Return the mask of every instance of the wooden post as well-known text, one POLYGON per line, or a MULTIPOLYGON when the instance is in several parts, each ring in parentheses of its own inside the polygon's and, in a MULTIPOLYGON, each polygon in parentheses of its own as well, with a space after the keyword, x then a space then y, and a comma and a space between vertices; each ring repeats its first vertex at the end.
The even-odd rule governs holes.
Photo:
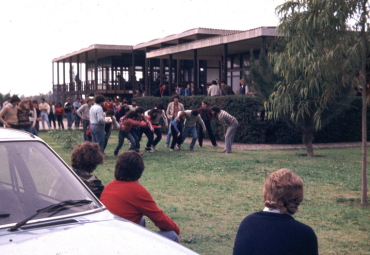
POLYGON ((162 86, 163 85, 164 77, 164 60, 162 59, 160 59, 160 82, 159 86, 162 86))
POLYGON ((80 85, 80 71, 79 67, 80 63, 79 53, 77 56, 77 75, 78 77, 76 81, 76 85, 77 97, 80 97, 81 89, 79 85, 80 85))
POLYGON ((224 44, 223 59, 224 63, 223 64, 224 68, 223 70, 222 81, 223 79, 226 83, 227 81, 227 61, 228 49, 228 45, 226 44, 224 44))
POLYGON ((94 88, 93 91, 95 96, 95 94, 97 89, 98 81, 98 68, 97 64, 98 66, 97 53, 97 49, 95 49, 95 63, 94 67, 95 71, 93 72, 95 72, 94 77, 95 75, 94 79, 95 79, 94 84, 94 88))
POLYGON ((198 88, 199 90, 199 86, 198 71, 199 71, 198 64, 197 53, 197 49, 194 49, 194 57, 193 62, 194 78, 194 82, 193 80, 194 86, 194 92, 195 96, 197 93, 198 88))
POLYGON ((146 96, 150 95, 149 96, 153 95, 152 94, 153 82, 153 63, 152 59, 149 59, 149 91, 146 91, 147 95, 146 96))
POLYGON ((181 69, 180 71, 181 66, 181 62, 180 61, 182 60, 178 59, 177 60, 177 67, 176 65, 177 71, 176 80, 179 87, 180 87, 180 85, 181 79, 180 81, 181 75, 181 69))
MULTIPOLYGON (((145 64, 143 73, 145 86, 145 91, 148 95, 149 91, 149 84, 148 73, 149 63, 149 59, 146 58, 146 53, 145 56, 145 64)), ((147 53, 148 51, 146 48, 145 52, 147 53)))
POLYGON ((172 78, 172 54, 170 54, 169 57, 169 96, 172 96, 172 92, 173 88, 172 83, 173 79, 172 78))
POLYGON ((85 97, 87 93, 88 75, 88 53, 86 50, 85 55, 85 87, 84 89, 85 93, 85 97))

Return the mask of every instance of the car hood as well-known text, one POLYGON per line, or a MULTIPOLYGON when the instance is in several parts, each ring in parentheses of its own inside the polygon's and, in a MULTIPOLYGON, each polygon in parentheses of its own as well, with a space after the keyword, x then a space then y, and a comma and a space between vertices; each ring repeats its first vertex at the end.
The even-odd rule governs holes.
POLYGON ((157 234, 143 227, 114 215, 106 210, 100 212, 89 214, 82 216, 65 218, 43 222, 38 222, 29 224, 15 232, 9 232, 6 228, 0 229, 0 254, 107 254, 197 254, 189 249, 157 234))

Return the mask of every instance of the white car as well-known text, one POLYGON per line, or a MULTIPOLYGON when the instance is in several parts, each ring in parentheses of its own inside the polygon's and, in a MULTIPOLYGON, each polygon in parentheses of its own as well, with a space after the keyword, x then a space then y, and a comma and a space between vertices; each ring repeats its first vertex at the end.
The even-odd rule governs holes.
POLYGON ((0 128, 0 254, 130 254, 198 254, 191 250, 152 231, 110 213, 59 156, 41 139, 29 133, 17 130, 0 128))

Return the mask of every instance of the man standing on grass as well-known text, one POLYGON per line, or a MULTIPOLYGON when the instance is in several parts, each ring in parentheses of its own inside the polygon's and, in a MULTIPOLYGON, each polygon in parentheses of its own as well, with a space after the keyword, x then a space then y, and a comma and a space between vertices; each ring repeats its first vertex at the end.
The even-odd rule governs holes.
POLYGON ((82 120, 84 137, 84 141, 90 141, 91 143, 91 136, 88 136, 86 133, 87 128, 90 122, 90 110, 92 106, 93 100, 89 98, 85 101, 87 102, 77 110, 77 114, 82 120))
POLYGON ((67 101, 64 106, 64 111, 66 115, 68 123, 68 128, 71 129, 73 121, 74 121, 73 112, 73 107, 71 98, 68 98, 67 101))
POLYGON ((73 106, 75 117, 75 128, 79 129, 80 121, 81 120, 78 114, 77 115, 77 111, 81 106, 81 102, 80 98, 77 98, 75 102, 74 101, 73 106))
MULTIPOLYGON (((164 107, 163 104, 159 103, 154 109, 157 109, 157 113, 154 119, 151 119, 151 122, 153 126, 154 128, 154 132, 156 135, 156 139, 153 141, 152 146, 155 151, 157 150, 156 147, 157 143, 158 144, 162 137, 161 128, 157 127, 158 128, 154 127, 155 126, 159 126, 159 122, 162 117, 167 129, 168 127, 168 121, 164 111, 164 107)), ((150 110, 149 110, 145 112, 145 116, 147 116, 148 118, 150 110)))
POLYGON ((18 119, 17 115, 18 111, 18 105, 21 100, 20 99, 17 95, 13 95, 10 99, 8 104, 4 107, 3 108, 0 113, 0 120, 4 125, 4 126, 8 128, 19 129, 18 123, 18 119), (3 116, 4 118, 4 119, 2 118, 3 116))
MULTIPOLYGON (((210 139, 213 147, 218 147, 215 137, 212 130, 211 124, 212 116, 210 108, 207 106, 209 105, 207 101, 203 101, 202 103, 202 107, 199 108, 198 111, 205 125, 210 139)), ((204 130, 202 126, 200 124, 199 129, 199 137, 198 141, 199 143, 199 147, 202 148, 203 144, 203 140, 204 130)))
POLYGON ((40 114, 43 128, 45 131, 45 126, 44 122, 45 120, 47 124, 50 131, 50 125, 48 117, 48 115, 50 111, 50 106, 46 103, 44 98, 41 98, 41 103, 39 105, 40 114))
POLYGON ((104 116, 103 107, 102 109, 105 100, 105 96, 99 95, 95 98, 95 104, 91 107, 90 112, 90 124, 91 122, 90 130, 92 137, 92 142, 98 144, 102 153, 104 151, 105 139, 105 133, 104 128, 106 121, 104 116))
POLYGON ((184 141, 190 131, 192 134, 192 141, 190 145, 190 151, 194 151, 194 146, 197 139, 196 123, 198 122, 202 127, 203 129, 203 133, 207 132, 206 131, 206 128, 203 121, 200 116, 198 110, 187 110, 185 111, 186 115, 186 118, 184 126, 184 130, 182 140, 184 141))
POLYGON ((184 111, 184 107, 182 103, 179 103, 179 96, 177 95, 176 94, 173 98, 173 102, 170 103, 167 108, 166 115, 170 122, 166 141, 165 146, 167 148, 169 147, 170 139, 172 134, 171 129, 171 121, 179 115, 177 114, 181 111, 184 111))

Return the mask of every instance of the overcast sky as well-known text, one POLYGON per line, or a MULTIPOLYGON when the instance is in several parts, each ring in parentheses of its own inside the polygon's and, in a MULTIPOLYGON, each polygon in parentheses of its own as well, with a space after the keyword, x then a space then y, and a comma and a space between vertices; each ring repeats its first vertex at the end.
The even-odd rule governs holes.
POLYGON ((162 0, 158 1, 146 0, 98 0, 68 0, 64 1, 54 0, 15 0, 3 2, 0 11, 1 53, 0 72, 1 76, 0 93, 23 94, 27 96, 42 93, 46 93, 52 89, 52 59, 76 51, 94 44, 105 44, 134 45, 199 27, 219 29, 246 30, 264 26, 278 26, 278 18, 275 13, 276 6, 282 4, 285 0, 260 0, 256 1, 240 0, 211 1, 207 0, 162 0))

